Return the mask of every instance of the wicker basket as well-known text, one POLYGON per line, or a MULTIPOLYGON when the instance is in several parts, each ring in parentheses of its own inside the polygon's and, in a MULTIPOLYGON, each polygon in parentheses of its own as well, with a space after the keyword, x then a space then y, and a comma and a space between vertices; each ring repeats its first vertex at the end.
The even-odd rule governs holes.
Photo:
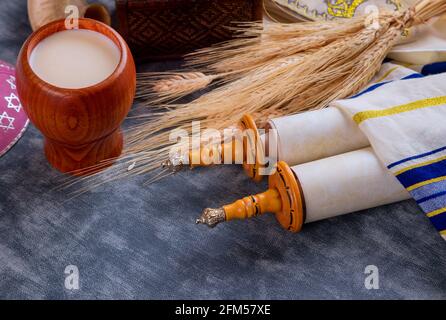
POLYGON ((230 39, 233 34, 227 27, 233 22, 257 21, 262 19, 262 0, 117 0, 117 12, 120 25, 119 29, 131 48, 134 55, 137 59, 146 58, 176 58, 197 49, 230 39))

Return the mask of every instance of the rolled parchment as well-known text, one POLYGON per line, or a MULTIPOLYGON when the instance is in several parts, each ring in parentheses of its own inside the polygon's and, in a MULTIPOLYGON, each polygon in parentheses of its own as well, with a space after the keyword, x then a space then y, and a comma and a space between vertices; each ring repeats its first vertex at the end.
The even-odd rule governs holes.
POLYGON ((409 199, 410 195, 393 175, 384 167, 371 148, 367 148, 291 167, 299 181, 304 195, 306 211, 306 222, 311 222, 396 202, 409 199))
MULTIPOLYGON (((273 119, 268 122, 268 127, 276 130, 277 136, 278 158, 292 166, 332 156, 367 147, 370 144, 367 138, 352 119, 343 113, 339 108, 329 107, 324 109, 273 119)), ((275 135, 268 135, 270 140, 275 135)))
POLYGON ((366 209, 410 199, 410 195, 397 180, 381 163, 371 148, 365 148, 359 150, 291 167, 282 161, 278 163, 276 173, 269 177, 269 189, 263 193, 246 197, 233 203, 217 209, 205 209, 197 223, 202 223, 212 227, 221 222, 237 219, 246 219, 268 212, 275 213, 277 219, 284 228, 290 231, 296 232, 300 231, 304 223, 308 223, 366 209))

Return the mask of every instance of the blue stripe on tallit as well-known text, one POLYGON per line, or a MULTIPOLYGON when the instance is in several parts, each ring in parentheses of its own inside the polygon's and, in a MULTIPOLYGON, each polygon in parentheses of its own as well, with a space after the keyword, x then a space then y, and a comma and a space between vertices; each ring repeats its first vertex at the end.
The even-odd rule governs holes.
POLYGON ((446 216, 445 214, 441 214, 430 218, 430 220, 433 224, 437 230, 441 231, 446 230, 446 216))
POLYGON ((440 152, 444 150, 446 150, 446 146, 439 148, 432 151, 431 151, 421 154, 406 158, 399 161, 393 163, 388 166, 388 169, 390 169, 400 164, 413 160, 425 157, 440 152))
MULTIPOLYGON (((426 199, 431 196, 433 198, 425 201, 418 201, 419 205, 420 205, 424 212, 428 213, 436 211, 445 207, 446 199, 446 194, 441 195, 437 195, 433 192, 430 196, 423 198, 426 199)), ((441 193, 442 192, 438 192, 437 194, 441 193)), ((424 199, 419 199, 422 200, 424 199)))
POLYGON ((398 180, 402 183, 405 188, 407 188, 421 182, 439 177, 446 175, 446 159, 438 162, 430 164, 425 166, 412 169, 397 175, 398 180))
MULTIPOLYGON (((441 197, 446 195, 446 190, 442 191, 420 199, 416 201, 419 203, 423 203, 434 199, 439 199, 441 197)), ((429 210, 432 211, 434 210, 429 210)))
MULTIPOLYGON (((377 83, 369 87, 363 91, 352 97, 351 98, 351 99, 359 97, 367 93, 371 92, 384 85, 390 83, 394 81, 385 81, 387 82, 383 82, 377 83)), ((407 76, 400 79, 401 80, 405 80, 419 78, 424 77, 422 74, 418 73, 414 73, 412 74, 407 76)))
POLYGON ((420 78, 424 77, 424 75, 417 73, 413 73, 415 74, 412 74, 402 78, 401 80, 405 80, 412 79, 420 78))
POLYGON ((429 64, 424 66, 421 71, 422 75, 426 76, 429 75, 433 75, 446 72, 446 62, 437 62, 439 63, 435 63, 429 64))
POLYGON ((446 180, 436 182, 423 186, 411 191, 411 194, 415 200, 427 197, 435 193, 442 192, 440 191, 446 190, 446 180))

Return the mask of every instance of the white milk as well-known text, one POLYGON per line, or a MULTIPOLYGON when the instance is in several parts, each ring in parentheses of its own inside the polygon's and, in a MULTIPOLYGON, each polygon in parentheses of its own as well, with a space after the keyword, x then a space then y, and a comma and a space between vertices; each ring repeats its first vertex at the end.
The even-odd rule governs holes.
POLYGON ((81 30, 68 30, 55 33, 44 39, 35 47, 30 56, 30 64, 32 69, 37 76, 46 82, 60 88, 77 89, 88 87, 94 85, 103 81, 113 73, 118 65, 121 57, 120 51, 116 44, 106 36, 94 31, 79 29, 81 30))

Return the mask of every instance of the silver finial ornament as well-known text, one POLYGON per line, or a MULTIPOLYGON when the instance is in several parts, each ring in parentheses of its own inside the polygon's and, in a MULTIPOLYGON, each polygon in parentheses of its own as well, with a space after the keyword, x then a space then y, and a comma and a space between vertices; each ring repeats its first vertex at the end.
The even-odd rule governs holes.
POLYGON ((182 170, 185 166, 184 164, 188 162, 185 158, 181 153, 176 153, 170 157, 171 158, 161 163, 163 169, 167 169, 172 172, 178 172, 182 170))
POLYGON ((220 223, 226 221, 226 214, 223 208, 211 209, 213 208, 208 208, 203 211, 203 212, 201 216, 196 220, 196 224, 204 224, 211 228, 213 228, 220 223))

